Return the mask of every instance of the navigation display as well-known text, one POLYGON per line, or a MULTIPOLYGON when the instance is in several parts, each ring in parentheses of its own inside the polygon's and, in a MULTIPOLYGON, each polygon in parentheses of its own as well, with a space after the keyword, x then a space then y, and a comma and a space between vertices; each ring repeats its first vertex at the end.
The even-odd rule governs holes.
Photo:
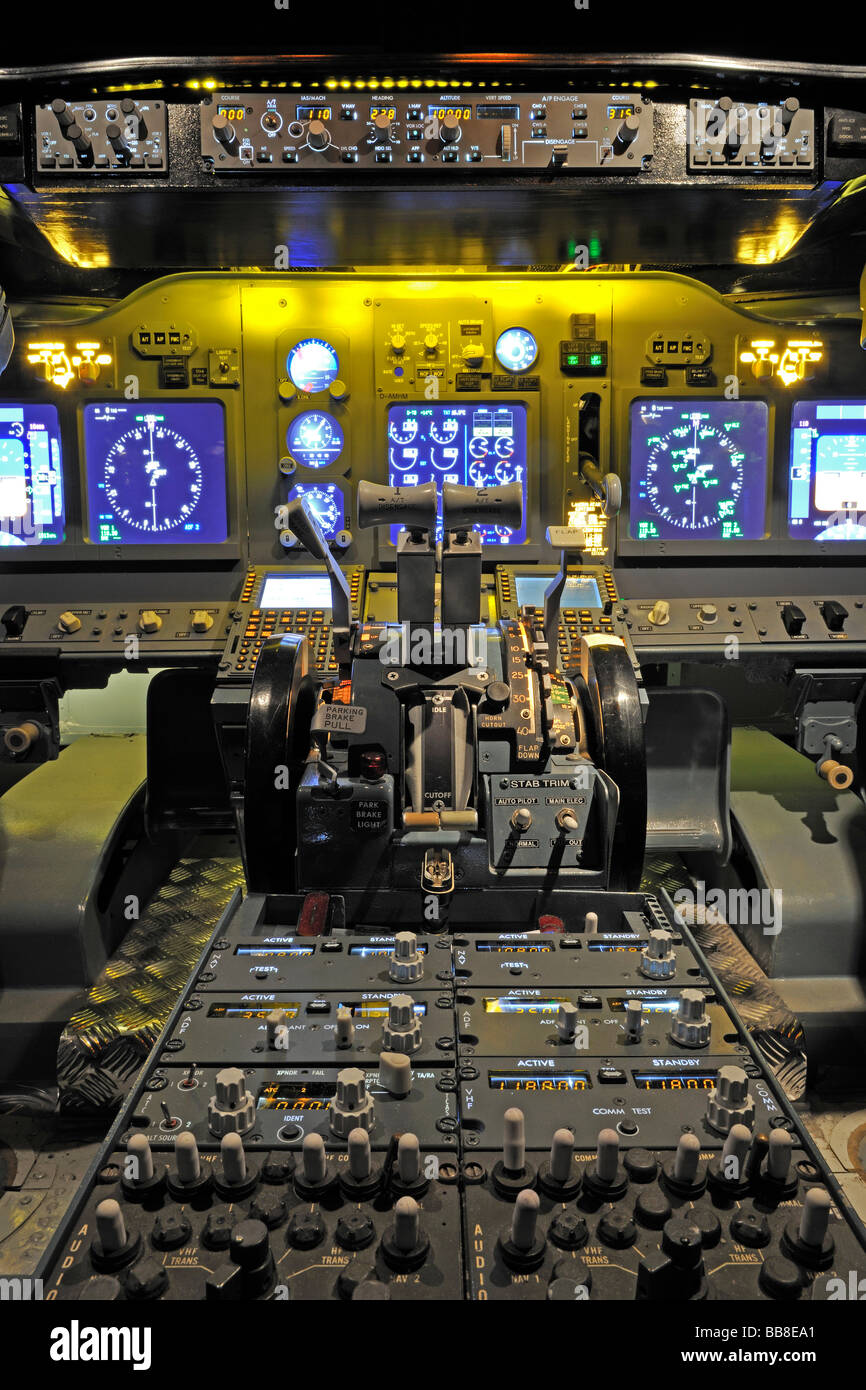
POLYGON ((640 540, 725 540, 758 539, 765 535, 768 446, 768 406, 762 401, 648 398, 631 402, 630 536, 640 540))
POLYGON ((0 404, 0 547, 18 548, 60 544, 64 539, 65 512, 58 413, 54 405, 0 404))

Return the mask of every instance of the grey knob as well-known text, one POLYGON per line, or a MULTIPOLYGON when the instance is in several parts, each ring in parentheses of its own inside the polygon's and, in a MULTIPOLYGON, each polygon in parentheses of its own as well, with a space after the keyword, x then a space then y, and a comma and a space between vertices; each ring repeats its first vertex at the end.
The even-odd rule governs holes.
POLYGON ((800 1241, 809 1246, 820 1248, 823 1244, 828 1230, 831 1204, 830 1197, 826 1190, 812 1187, 806 1192, 803 1211, 798 1232, 800 1241))
POLYGON ((225 1182, 232 1184, 242 1184, 246 1182, 247 1176, 247 1169, 245 1153, 242 1140, 237 1133, 227 1133, 222 1139, 220 1145, 220 1154, 225 1182))
POLYGON ((660 599, 657 600, 648 614, 648 619, 651 624, 658 626, 667 625, 670 620, 670 605, 668 601, 660 599))
POLYGON ((679 1139, 673 1165, 673 1176, 676 1182, 684 1184, 691 1184, 695 1179, 698 1169, 700 1158, 700 1142, 695 1134, 684 1134, 679 1139))
POLYGON ((394 1214, 393 1243, 398 1251, 408 1253, 416 1249, 420 1242, 420 1208, 415 1199, 409 1196, 403 1196, 395 1203, 394 1214))
POLYGON ((177 1176, 180 1182, 187 1184, 197 1182, 201 1175, 200 1157, 197 1143, 194 1135, 187 1131, 179 1135, 175 1143, 175 1160, 177 1176))
POLYGON ((550 1176, 554 1181, 567 1182, 572 1176, 572 1166, 574 1150, 574 1135, 569 1129, 561 1128, 554 1133, 550 1151, 549 1170, 550 1176))
POLYGON ((331 1131, 341 1137, 346 1137, 354 1129, 359 1127, 369 1130, 374 1123, 374 1109, 372 1097, 367 1093, 365 1073, 357 1068, 347 1068, 338 1073, 336 1094, 329 1103, 329 1114, 331 1131))
POLYGON ((152 1180, 154 1175, 154 1168, 153 1157, 148 1140, 143 1134, 134 1134, 129 1139, 126 1146, 127 1155, 130 1160, 128 1177, 135 1182, 148 1182, 152 1180))
POLYGON ((614 1129, 606 1128, 599 1132, 597 1144, 595 1170, 597 1178, 602 1182, 613 1183, 617 1179, 619 1164, 619 1139, 614 1129))
POLYGON ((576 1007, 572 1002, 564 1001, 559 1004, 557 1018, 557 1031, 560 1039, 565 1042, 571 1041, 575 1038, 578 1014, 576 1007))
POLYGON ((710 1039, 711 1021, 706 1009, 706 1000, 702 991, 694 989, 686 989, 681 992, 678 1011, 672 1023, 670 1037, 681 1046, 690 1047, 699 1047, 706 1046, 710 1039))
POLYGON ((532 824, 532 814, 528 807, 518 807, 511 816, 510 821, 512 828, 518 831, 522 831, 528 829, 532 824))
POLYGON ((536 1233, 538 1217, 540 1209, 540 1200, 538 1195, 533 1189, 524 1189, 518 1193, 514 1206, 510 1235, 512 1244, 517 1250, 526 1251, 532 1250, 536 1243, 536 1233))
POLYGON ((636 115, 631 115, 623 120, 617 132, 615 139, 615 146, 618 150, 627 148, 638 135, 640 127, 640 118, 636 115))
POLYGON ((755 1105, 748 1088, 748 1079, 742 1068, 728 1065, 719 1069, 716 1085, 709 1094, 707 1109, 707 1123, 720 1134, 727 1134, 733 1125, 743 1124, 749 1127, 753 1124, 755 1105))
POLYGON ((417 949, 417 938, 413 932, 399 932, 394 939, 394 949, 389 962, 389 974, 391 979, 404 983, 415 982, 423 977, 423 956, 417 949))
POLYGON ((782 1183, 787 1181, 792 1159, 793 1143, 791 1135, 784 1130, 775 1127, 770 1133, 767 1160, 767 1176, 773 1180, 782 1183))
POLYGON ((106 1199, 97 1205, 96 1214, 97 1231, 99 1241, 105 1254, 111 1254, 122 1249, 127 1244, 128 1238, 122 1211, 117 1201, 113 1199, 106 1199))
POLYGON ((350 1048, 354 1040, 355 1029, 352 1012, 348 1007, 342 1006, 337 1009, 336 1022, 336 1038, 337 1046, 341 1048, 350 1048))
POLYGON ((748 1156, 751 1145, 751 1137, 748 1128, 742 1124, 734 1124, 729 1131, 723 1148, 719 1166, 723 1178, 734 1183, 740 1183, 744 1181, 748 1156))
POLYGON ((218 1137, 231 1132, 244 1133, 252 1129, 255 1119, 254 1098, 247 1092, 243 1072, 237 1067, 222 1069, 215 1078, 215 1093, 208 1102, 208 1121, 211 1132, 218 1137))
POLYGON ((316 150, 324 150, 330 144, 331 138, 330 133, 327 127, 321 120, 315 119, 309 121, 307 137, 309 147, 316 150))
POLYGON ((626 1005, 625 1028, 626 1042, 631 1043, 638 1043, 641 1039, 643 1024, 643 1007, 641 1001, 637 999, 631 999, 626 1005))
POLYGON ((370 1140, 367 1131, 361 1128, 356 1128, 351 1131, 348 1137, 348 1166, 352 1178, 362 1182, 369 1178, 372 1166, 370 1140))
POLYGON ((676 955, 673 949, 673 937, 671 933, 660 929, 650 931, 641 959, 639 970, 645 976, 652 979, 669 979, 676 973, 676 955))
POLYGON ((269 1049, 288 1050, 288 1029, 289 1015, 284 1009, 275 1009, 269 1013, 266 1020, 267 1032, 267 1045, 269 1049))
POLYGON ((522 1172, 525 1166, 525 1119, 522 1111, 517 1108, 509 1108, 504 1116, 503 1159, 504 1168, 510 1172, 522 1172))
POLYGON ((408 1095, 412 1088, 412 1073, 410 1057, 404 1053, 383 1051, 380 1055, 379 1062, 379 1077, 381 1085, 392 1095, 400 1097, 408 1095))
POLYGON ((597 913, 591 911, 586 913, 584 921, 584 935, 594 935, 598 933, 599 926, 599 922, 597 913))
POLYGON ((419 1141, 416 1135, 411 1133, 405 1133, 399 1138, 397 1153, 397 1169, 400 1182, 407 1186, 414 1184, 421 1179, 421 1154, 419 1141))
POLYGON ((415 1010, 415 1002, 408 994, 396 995, 390 1000, 387 1019, 383 1026, 383 1044, 387 1050, 408 1054, 418 1050, 422 1042, 422 1036, 420 1019, 415 1010))
POLYGON ((302 1177, 304 1182, 311 1185, 323 1184, 327 1175, 327 1161, 324 1141, 321 1135, 315 1133, 305 1136, 302 1145, 302 1177))

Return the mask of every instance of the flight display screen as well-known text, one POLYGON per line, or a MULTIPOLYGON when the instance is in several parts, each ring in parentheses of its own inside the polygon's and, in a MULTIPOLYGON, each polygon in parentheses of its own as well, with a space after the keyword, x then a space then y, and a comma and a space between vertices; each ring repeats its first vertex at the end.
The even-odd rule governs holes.
POLYGON ((264 576, 258 602, 260 609, 306 609, 315 610, 331 608, 331 592, 329 579, 326 574, 269 573, 264 576))
MULTIPOLYGON (((450 483, 478 487, 496 487, 517 481, 522 487, 524 522, 518 531, 496 526, 476 527, 486 544, 514 545, 526 540, 527 407, 520 403, 485 402, 472 405, 456 404, 392 405, 388 411, 388 452, 390 485, 407 487, 434 481, 439 485, 438 539, 442 539, 441 484, 450 483)), ((391 527, 391 540, 395 543, 401 527, 391 527)))
POLYGON ((769 407, 762 401, 704 399, 642 398, 631 402, 630 536, 640 540, 737 540, 762 538, 766 532, 768 437, 769 407))
POLYGON ((0 547, 29 547, 60 544, 64 539, 65 509, 58 411, 53 405, 11 404, 0 404, 0 547))
POLYGON ((226 491, 226 452, 223 408, 218 402, 133 402, 88 403, 83 409, 90 542, 102 544, 175 544, 188 545, 225 542, 228 535, 226 491))
MULTIPOLYGON (((575 575, 568 577, 560 602, 560 609, 602 608, 602 601, 596 579, 589 575, 575 575)), ((517 603, 519 607, 527 606, 542 607, 545 592, 555 575, 523 574, 515 574, 515 586, 517 603)))
POLYGON ((821 541, 866 541, 866 401, 798 401, 792 406, 788 504, 788 531, 791 538, 821 541))

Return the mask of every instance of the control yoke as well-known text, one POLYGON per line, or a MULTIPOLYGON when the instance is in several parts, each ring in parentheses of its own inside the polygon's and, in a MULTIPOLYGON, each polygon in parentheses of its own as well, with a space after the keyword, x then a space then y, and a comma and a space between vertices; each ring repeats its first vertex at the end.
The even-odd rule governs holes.
POLYGON ((328 575, 331 592, 332 622, 332 638, 336 658, 341 664, 350 660, 349 640, 351 617, 350 593, 346 578, 334 559, 327 542, 317 521, 304 507, 302 499, 297 498, 288 503, 287 522, 289 528, 309 553, 324 564, 328 575))

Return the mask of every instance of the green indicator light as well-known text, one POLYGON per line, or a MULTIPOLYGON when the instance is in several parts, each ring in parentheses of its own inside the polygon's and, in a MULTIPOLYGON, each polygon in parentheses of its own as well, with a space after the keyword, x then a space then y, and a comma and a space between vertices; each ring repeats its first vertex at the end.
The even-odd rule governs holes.
POLYGON ((569 365, 579 365, 579 358, 576 354, 571 354, 567 356, 567 361, 569 365))
POLYGON ((599 259, 601 254, 601 245, 600 240, 596 237, 590 238, 589 247, 590 257, 595 260, 599 259))
POLYGON ((598 366, 602 365, 603 359, 601 354, 592 354, 590 357, 590 365, 594 366, 598 366))

